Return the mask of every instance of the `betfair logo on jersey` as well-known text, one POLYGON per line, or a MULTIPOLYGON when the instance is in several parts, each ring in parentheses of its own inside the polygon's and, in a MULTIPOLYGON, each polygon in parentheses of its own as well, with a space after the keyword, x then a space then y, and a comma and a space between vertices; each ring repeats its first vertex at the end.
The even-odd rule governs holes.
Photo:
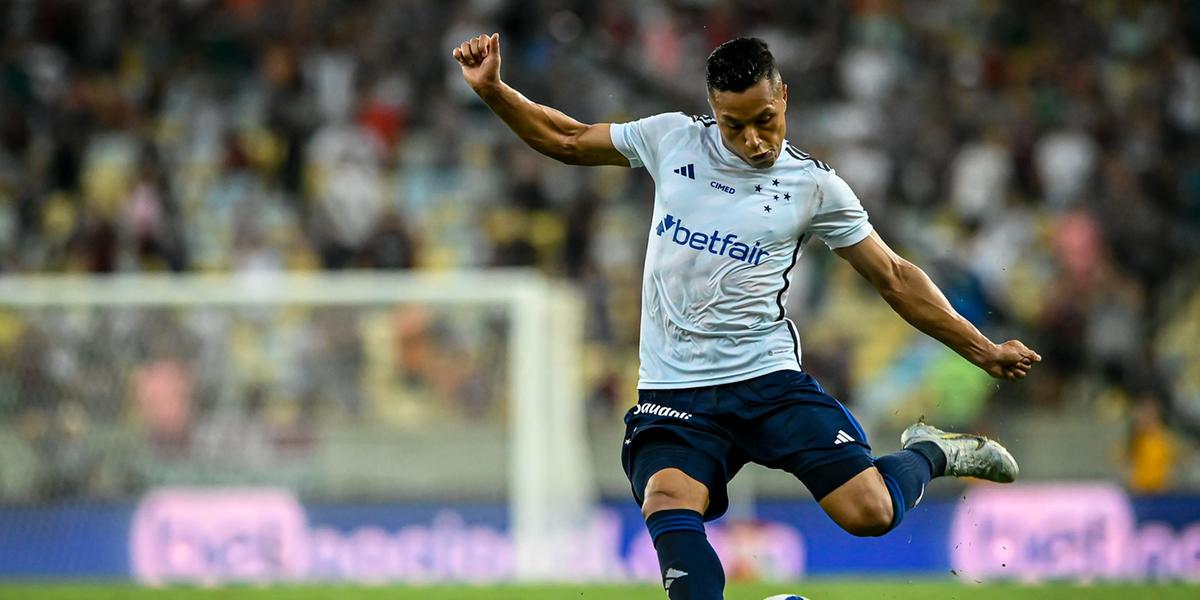
POLYGON ((752 246, 737 240, 739 236, 734 233, 723 234, 718 230, 714 230, 710 233, 690 230, 683 225, 682 221, 669 214, 655 227, 655 234, 662 237, 669 232, 671 240, 677 244, 698 251, 706 251, 711 254, 724 256, 756 266, 760 264, 763 258, 769 256, 768 252, 760 248, 758 241, 752 246))

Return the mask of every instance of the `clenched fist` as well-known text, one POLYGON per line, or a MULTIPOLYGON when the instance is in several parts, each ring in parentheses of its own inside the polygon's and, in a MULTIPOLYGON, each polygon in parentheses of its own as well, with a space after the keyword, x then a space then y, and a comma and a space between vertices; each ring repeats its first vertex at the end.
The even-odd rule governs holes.
POLYGON ((1017 340, 1010 340, 1002 344, 995 345, 989 355, 980 360, 978 366, 993 377, 1014 380, 1020 379, 1025 377, 1034 364, 1041 361, 1041 356, 1017 340))
POLYGON ((481 35, 466 41, 452 51, 452 56, 460 64, 464 78, 472 88, 477 91, 484 87, 499 83, 500 56, 499 45, 499 34, 494 32, 491 36, 481 35))

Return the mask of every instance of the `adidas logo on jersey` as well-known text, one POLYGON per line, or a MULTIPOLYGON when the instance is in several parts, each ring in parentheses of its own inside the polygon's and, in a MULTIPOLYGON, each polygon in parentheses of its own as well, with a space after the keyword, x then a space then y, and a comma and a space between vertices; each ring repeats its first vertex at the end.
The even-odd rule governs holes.
POLYGON ((835 445, 839 445, 841 444, 855 441, 854 438, 842 430, 838 430, 837 435, 835 438, 835 445))
POLYGON ((768 252, 760 248, 757 241, 753 246, 737 241, 738 235, 733 233, 723 234, 718 230, 713 230, 711 234, 687 229, 680 220, 668 213, 655 227, 656 236, 662 237, 669 231, 671 240, 678 245, 698 251, 706 251, 711 254, 724 256, 756 266, 760 264, 763 258, 769 256, 768 252))
POLYGON ((687 177, 690 179, 695 179, 694 170, 694 163, 689 163, 689 164, 673 170, 674 173, 687 177))

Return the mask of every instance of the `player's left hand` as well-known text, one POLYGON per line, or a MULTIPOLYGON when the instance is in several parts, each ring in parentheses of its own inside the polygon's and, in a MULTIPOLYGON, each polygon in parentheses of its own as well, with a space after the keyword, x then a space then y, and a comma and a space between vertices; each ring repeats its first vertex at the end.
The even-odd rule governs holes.
POLYGON ((1011 340, 994 346, 991 355, 986 358, 978 365, 992 377, 1000 379, 1016 380, 1024 378, 1032 368, 1033 364, 1041 361, 1041 356, 1018 340, 1011 340))

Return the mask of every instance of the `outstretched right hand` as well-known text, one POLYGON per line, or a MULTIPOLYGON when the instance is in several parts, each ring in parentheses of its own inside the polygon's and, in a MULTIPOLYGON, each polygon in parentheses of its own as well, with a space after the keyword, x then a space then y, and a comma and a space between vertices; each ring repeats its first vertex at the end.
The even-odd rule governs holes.
POLYGON ((993 347, 991 353, 977 365, 994 378, 1002 379, 1017 380, 1025 377, 1034 364, 1042 360, 1041 356, 1018 340, 1010 340, 993 347))
POLYGON ((463 77, 474 90, 498 83, 500 65, 499 34, 495 33, 490 36, 484 35, 477 36, 464 42, 452 51, 452 55, 462 68, 463 77))

